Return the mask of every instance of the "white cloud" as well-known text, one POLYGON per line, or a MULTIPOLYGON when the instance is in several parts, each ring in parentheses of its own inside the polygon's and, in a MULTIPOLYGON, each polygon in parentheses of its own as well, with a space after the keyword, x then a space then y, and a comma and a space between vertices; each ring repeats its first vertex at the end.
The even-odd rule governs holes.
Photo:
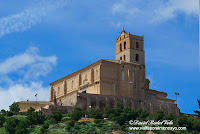
POLYGON ((8 106, 12 104, 15 101, 24 101, 28 99, 34 101, 35 99, 35 93, 38 93, 38 99, 44 101, 48 101, 49 97, 49 86, 43 86, 43 82, 39 80, 41 76, 46 76, 52 70, 53 66, 55 66, 57 61, 57 57, 55 56, 50 56, 46 57, 42 56, 39 55, 39 49, 35 47, 29 47, 25 52, 6 59, 2 62, 0 64, 0 103, 0 109, 8 109, 8 106))
POLYGON ((121 17, 121 23, 128 23, 132 24, 132 22, 141 22, 143 21, 151 23, 155 23, 165 21, 172 19, 176 17, 181 13, 185 14, 187 16, 193 16, 198 17, 199 12, 198 1, 199 0, 166 0, 168 1, 160 0, 156 0, 152 1, 144 0, 143 1, 139 0, 121 0, 120 2, 116 2, 112 7, 112 14, 121 17))
POLYGON ((34 101, 36 100, 35 96, 36 92, 38 95, 38 101, 48 101, 49 99, 49 87, 43 87, 41 81, 40 83, 36 82, 32 82, 31 84, 16 84, 11 86, 7 88, 4 88, 0 87, 0 101, 1 101, 0 105, 0 109, 8 109, 11 104, 15 101, 15 102, 20 101, 26 101, 28 98, 30 101, 34 101))
POLYGON ((39 4, 34 7, 29 8, 19 13, 10 15, 6 17, 0 18, 0 37, 5 36, 3 35, 9 34, 15 32, 22 32, 30 28, 41 21, 42 17, 46 16, 51 12, 59 8, 66 6, 66 0, 58 0, 54 1, 48 0, 44 0, 39 3, 39 4))
POLYGON ((57 57, 55 56, 43 57, 38 54, 39 51, 38 48, 34 47, 30 47, 23 53, 16 55, 12 57, 8 58, 2 62, 0 62, 0 74, 7 74, 15 72, 19 72, 20 69, 24 69, 26 67, 28 68, 26 72, 22 74, 25 75, 27 78, 28 76, 28 75, 32 77, 35 76, 36 78, 42 75, 43 76, 44 76, 49 72, 51 71, 52 67, 52 65, 56 65, 57 57))

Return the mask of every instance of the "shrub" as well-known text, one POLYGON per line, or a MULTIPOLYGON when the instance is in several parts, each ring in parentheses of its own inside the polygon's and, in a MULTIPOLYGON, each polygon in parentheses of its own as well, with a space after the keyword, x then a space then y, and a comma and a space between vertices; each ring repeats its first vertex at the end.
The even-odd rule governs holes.
POLYGON ((166 118, 168 120, 175 120, 175 116, 171 113, 167 115, 166 118))
POLYGON ((63 117, 61 120, 62 123, 70 120, 72 118, 68 117, 63 117))
POLYGON ((2 109, 1 112, 3 116, 6 116, 6 110, 2 109))
POLYGON ((83 112, 81 108, 77 108, 72 112, 71 116, 71 119, 77 121, 81 118, 84 113, 83 112))
POLYGON ((28 130, 25 128, 20 128, 16 130, 15 134, 29 134, 28 130))
POLYGON ((48 123, 44 123, 40 129, 40 131, 42 134, 47 132, 48 127, 49 129, 49 124, 48 123))
POLYGON ((156 116, 154 116, 156 121, 162 120, 164 117, 164 113, 162 111, 158 111, 155 115, 156 116))
POLYGON ((49 123, 47 124, 54 124, 58 122, 53 118, 48 119, 50 120, 45 120, 49 123))
POLYGON ((149 114, 146 110, 140 109, 138 111, 139 117, 140 119, 145 120, 149 115, 149 114))
POLYGON ((0 114, 0 128, 2 126, 5 121, 5 117, 4 116, 0 114))
POLYGON ((19 113, 20 109, 17 103, 15 102, 13 102, 13 104, 9 106, 10 111, 16 114, 17 113, 19 113))
POLYGON ((26 113, 27 116, 32 115, 32 113, 36 110, 34 108, 30 107, 26 113))
POLYGON ((96 109, 91 109, 89 112, 89 117, 97 119, 102 119, 102 114, 100 110, 99 109, 95 110, 96 109))
POLYGON ((30 125, 43 124, 46 118, 45 119, 45 115, 42 115, 44 114, 40 111, 32 112, 34 111, 30 112, 27 114, 27 118, 30 122, 30 125))
POLYGON ((13 112, 11 111, 7 111, 6 114, 8 117, 13 116, 13 112))
POLYGON ((69 132, 74 125, 75 125, 75 121, 74 120, 70 120, 67 125, 66 129, 67 129, 69 132))
POLYGON ((16 129, 16 127, 19 122, 19 120, 15 118, 8 118, 6 121, 4 126, 7 132, 12 133, 14 133, 16 129))
POLYGON ((61 121, 62 117, 62 114, 59 112, 54 111, 54 113, 53 111, 50 117, 54 119, 58 122, 61 121))
POLYGON ((104 117, 109 118, 110 118, 110 115, 113 114, 114 114, 115 110, 114 109, 109 106, 111 105, 107 105, 104 109, 104 117))
POLYGON ((193 127, 192 125, 193 130, 195 130, 199 132, 200 132, 200 120, 196 119, 194 122, 193 127))

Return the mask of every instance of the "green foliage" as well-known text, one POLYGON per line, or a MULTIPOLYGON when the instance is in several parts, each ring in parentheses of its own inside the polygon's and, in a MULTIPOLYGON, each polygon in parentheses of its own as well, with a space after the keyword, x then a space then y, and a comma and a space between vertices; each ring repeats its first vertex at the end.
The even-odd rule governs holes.
POLYGON ((193 124, 192 128, 197 131, 200 132, 200 120, 196 119, 193 123, 193 124))
POLYGON ((7 111, 6 114, 8 117, 13 116, 14 113, 11 111, 7 111))
POLYGON ((171 113, 169 114, 165 117, 167 120, 175 120, 176 118, 176 116, 175 116, 171 113))
MULTIPOLYGON (((197 114, 200 119, 200 111, 197 110, 193 112, 197 113, 197 114)), ((199 106, 199 110, 200 108, 200 99, 197 99, 198 104, 199 106)))
POLYGON ((96 109, 91 109, 89 112, 89 117, 92 118, 98 119, 102 119, 102 115, 103 115, 99 109, 95 110, 96 109))
POLYGON ((164 119, 164 115, 163 111, 158 111, 154 116, 156 121, 163 120, 164 119))
POLYGON ((34 108, 30 107, 26 113, 27 116, 32 115, 32 113, 36 110, 34 108))
POLYGON ((5 117, 4 116, 0 114, 0 127, 2 127, 2 126, 5 121, 5 117))
POLYGON ((104 117, 108 118, 112 118, 115 112, 115 109, 111 108, 108 104, 104 109, 104 117))
POLYGON ((145 120, 149 115, 149 114, 146 110, 140 109, 138 111, 139 117, 141 120, 145 120))
POLYGON ((13 102, 13 104, 9 106, 10 111, 14 113, 14 114, 19 113, 20 109, 17 103, 15 102, 13 102))
POLYGON ((73 126, 74 128, 75 122, 74 120, 70 120, 67 125, 66 129, 69 131, 70 131, 73 126))
POLYGON ((120 116, 120 114, 121 114, 124 107, 123 106, 123 105, 118 102, 116 107, 115 110, 115 114, 114 112, 115 116, 120 116))
POLYGON ((8 118, 5 123, 4 126, 7 132, 12 133, 14 133, 16 129, 16 127, 19 122, 19 120, 14 118, 8 118))
POLYGON ((27 119, 21 119, 19 122, 19 124, 17 126, 16 132, 14 133, 19 134, 28 134, 29 133, 27 127, 28 129, 28 124, 29 124, 27 119))
POLYGON ((48 127, 49 129, 49 124, 48 123, 44 123, 40 129, 40 131, 42 134, 47 132, 48 127))
POLYGON ((71 118, 69 117, 63 117, 61 120, 62 123, 65 122, 69 121, 71 118))
POLYGON ((3 116, 6 116, 6 110, 2 109, 1 112, 3 116))
POLYGON ((27 119, 29 120, 30 124, 30 125, 43 124, 46 118, 45 119, 45 115, 42 115, 44 114, 40 111, 36 111, 36 112, 30 110, 30 111, 27 112, 27 119))
POLYGON ((77 121, 81 118, 84 113, 81 108, 76 108, 71 114, 71 119, 77 121))
POLYGON ((53 111, 55 112, 52 112, 50 117, 56 120, 56 122, 57 122, 61 121, 62 117, 62 114, 59 112, 53 111))
POLYGON ((53 118, 48 119, 50 120, 45 120, 49 123, 47 124, 54 124, 58 122, 53 118))

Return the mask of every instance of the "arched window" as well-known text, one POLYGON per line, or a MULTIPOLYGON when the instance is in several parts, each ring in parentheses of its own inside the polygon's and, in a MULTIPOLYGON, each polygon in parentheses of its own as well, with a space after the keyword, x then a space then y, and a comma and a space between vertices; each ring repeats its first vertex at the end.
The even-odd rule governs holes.
POLYGON ((60 87, 58 87, 58 97, 60 94, 60 87))
POLYGON ((87 81, 87 73, 85 76, 85 81, 87 81))
POLYGON ((74 81, 72 79, 72 90, 74 87, 74 81))
POLYGON ((124 79, 125 75, 124 77, 124 71, 122 71, 121 74, 121 79, 124 80, 125 78, 124 79))
POLYGON ((98 70, 96 70, 96 79, 98 79, 98 70))
POLYGON ((139 56, 140 55, 136 54, 136 61, 139 61, 139 56))
POLYGON ((124 54, 124 61, 126 61, 126 56, 124 54))
POLYGON ((138 50, 139 46, 139 43, 137 41, 136 43, 136 47, 138 50))
POLYGON ((120 44, 120 51, 122 51, 122 44, 120 44))
POLYGON ((132 75, 132 81, 134 81, 135 76, 135 72, 133 70, 132 75))
POLYGON ((126 42, 124 42, 124 49, 126 49, 126 42))

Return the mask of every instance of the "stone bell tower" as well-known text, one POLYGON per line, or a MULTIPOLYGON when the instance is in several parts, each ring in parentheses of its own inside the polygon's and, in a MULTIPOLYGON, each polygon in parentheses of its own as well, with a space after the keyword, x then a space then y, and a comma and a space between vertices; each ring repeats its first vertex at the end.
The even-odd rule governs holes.
POLYGON ((120 35, 116 40, 116 60, 120 60, 128 62, 132 62, 137 63, 143 65, 145 64, 145 56, 143 48, 144 47, 143 42, 143 36, 130 35, 132 34, 128 33, 128 35, 124 29, 124 25, 123 28, 123 29, 120 35))

